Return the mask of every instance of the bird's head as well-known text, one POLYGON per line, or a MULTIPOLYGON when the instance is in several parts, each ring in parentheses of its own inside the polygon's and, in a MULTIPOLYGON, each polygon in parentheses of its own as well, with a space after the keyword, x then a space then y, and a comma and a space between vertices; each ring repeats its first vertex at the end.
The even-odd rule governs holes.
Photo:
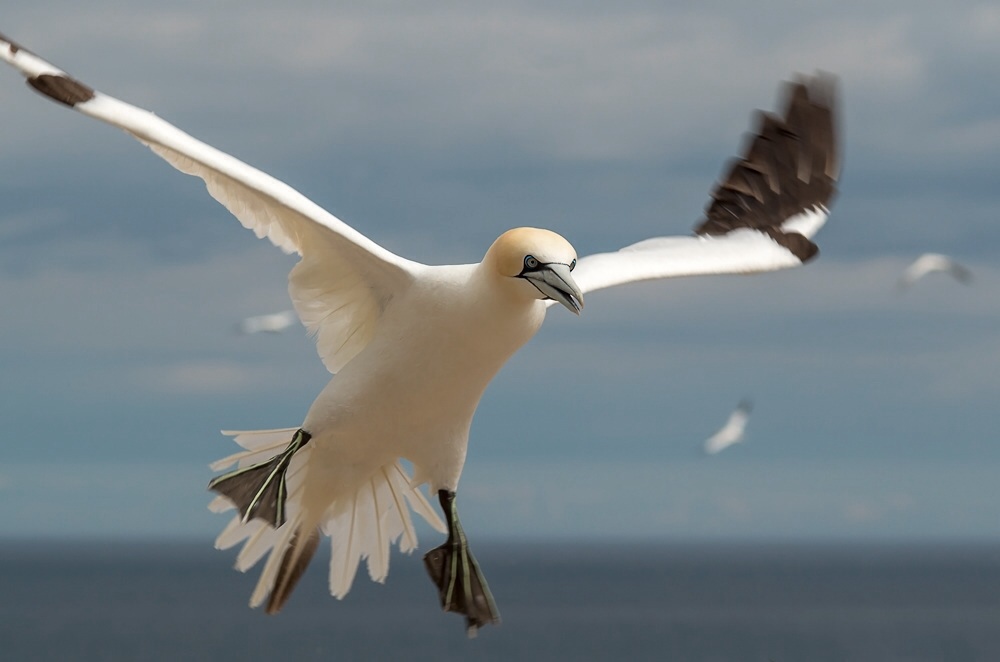
POLYGON ((576 265, 577 255, 571 244, 561 236, 548 230, 524 227, 510 230, 501 235, 491 246, 483 262, 493 268, 501 280, 532 299, 554 299, 578 315, 583 306, 583 295, 571 274, 576 265))

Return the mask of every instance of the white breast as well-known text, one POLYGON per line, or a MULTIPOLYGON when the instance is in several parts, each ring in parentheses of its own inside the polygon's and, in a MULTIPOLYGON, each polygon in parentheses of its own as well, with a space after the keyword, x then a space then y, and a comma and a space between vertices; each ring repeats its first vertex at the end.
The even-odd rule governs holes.
POLYGON ((485 388, 509 357, 535 334, 545 316, 542 302, 499 298, 476 276, 475 265, 429 268, 428 274, 387 310, 377 333, 365 349, 337 374, 312 405, 304 423, 316 443, 315 453, 329 454, 322 464, 350 464, 355 475, 360 464, 380 465, 396 456, 413 461, 416 481, 429 480, 433 489, 456 488, 464 460, 471 420, 485 388))

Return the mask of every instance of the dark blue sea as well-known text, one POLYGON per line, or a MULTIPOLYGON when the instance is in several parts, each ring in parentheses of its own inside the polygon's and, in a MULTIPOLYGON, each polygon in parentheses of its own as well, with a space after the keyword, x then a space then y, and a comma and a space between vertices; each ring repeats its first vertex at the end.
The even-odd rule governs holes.
POLYGON ((821 662, 828 661, 1000 661, 1000 545, 845 545, 516 544, 480 540, 474 547, 503 616, 502 626, 484 628, 477 639, 467 640, 461 617, 439 611, 435 589, 424 574, 420 556, 395 555, 386 585, 373 584, 361 573, 347 599, 338 602, 326 593, 325 560, 320 554, 281 615, 269 616, 246 606, 258 570, 243 575, 231 569, 234 553, 211 550, 210 543, 82 543, 0 542, 0 660, 150 661, 365 660, 629 660, 821 662))

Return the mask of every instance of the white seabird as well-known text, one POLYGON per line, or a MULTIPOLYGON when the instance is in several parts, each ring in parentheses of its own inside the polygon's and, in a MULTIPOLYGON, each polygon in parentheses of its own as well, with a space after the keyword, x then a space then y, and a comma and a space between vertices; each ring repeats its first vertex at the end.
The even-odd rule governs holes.
POLYGON ((288 310, 279 312, 248 317, 239 323, 237 330, 240 334, 245 335, 260 333, 269 333, 276 334, 281 333, 294 325, 298 323, 299 319, 294 310, 288 310))
POLYGON ((362 558, 373 581, 386 579, 391 544, 398 539, 403 552, 417 547, 410 509, 448 536, 446 542, 423 557, 445 610, 464 614, 470 635, 481 625, 499 622, 499 614, 459 522, 456 500, 473 415, 486 386, 510 357, 535 334, 553 302, 579 314, 585 293, 636 281, 703 274, 744 274, 799 266, 818 251, 811 238, 826 220, 840 170, 835 123, 835 80, 827 74, 805 77, 788 85, 781 115, 762 113, 741 157, 729 164, 692 236, 652 238, 615 251, 579 258, 569 241, 547 229, 517 228, 501 233, 478 263, 443 266, 422 265, 386 250, 282 182, 186 134, 154 114, 94 90, 11 41, 0 37, 0 57, 23 73, 32 88, 81 113, 123 129, 177 169, 204 180, 209 192, 247 227, 285 251, 302 256, 289 275, 289 291, 298 315, 316 339, 321 360, 336 377, 319 393, 300 426, 277 430, 229 432, 244 450, 212 465, 217 471, 235 464, 237 468, 212 480, 213 510, 238 510, 215 544, 222 549, 244 542, 235 566, 243 572, 269 554, 249 603, 273 613, 282 608, 324 534, 331 539, 330 591, 340 599, 348 592, 362 558), (446 519, 442 523, 418 487, 426 482, 437 495, 446 519), (412 478, 403 470, 403 459, 413 464, 412 478))
POLYGON ((942 254, 934 253, 925 253, 912 262, 902 273, 896 287, 901 290, 906 289, 927 275, 936 272, 941 272, 949 275, 958 281, 967 284, 971 282, 972 276, 970 270, 950 257, 942 254))
POLYGON ((748 400, 743 400, 731 414, 725 425, 705 441, 703 446, 705 453, 714 455, 735 444, 743 441, 746 427, 752 408, 752 403, 748 400))

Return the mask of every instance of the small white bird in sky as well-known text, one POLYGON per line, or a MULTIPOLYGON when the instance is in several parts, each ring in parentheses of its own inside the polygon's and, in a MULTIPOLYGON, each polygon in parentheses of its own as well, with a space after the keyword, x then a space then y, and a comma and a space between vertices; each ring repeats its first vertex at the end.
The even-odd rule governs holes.
POLYGON ((818 251, 811 239, 827 218, 840 170, 835 121, 836 82, 822 73, 788 84, 781 115, 762 113, 741 157, 729 164, 692 236, 650 238, 617 251, 579 258, 570 242, 550 230, 522 227, 502 232, 477 264, 426 266, 389 252, 280 181, 188 135, 156 115, 96 91, 9 40, 0 40, 0 57, 23 73, 32 88, 71 108, 124 130, 180 171, 203 179, 210 194, 260 237, 302 257, 289 275, 289 290, 297 313, 316 340, 320 358, 335 377, 319 394, 300 425, 286 429, 229 433, 244 450, 213 465, 214 470, 237 466, 208 485, 218 495, 211 508, 238 511, 215 542, 222 549, 244 542, 235 566, 244 572, 270 553, 250 601, 274 614, 284 605, 324 535, 331 539, 330 590, 339 599, 349 591, 362 558, 373 581, 386 579, 391 544, 398 539, 403 552, 417 547, 410 509, 448 536, 445 543, 424 555, 426 568, 438 589, 443 610, 464 614, 470 636, 482 625, 499 622, 499 613, 460 523, 455 501, 473 417, 484 390, 506 361, 536 333, 553 303, 579 315, 588 292, 636 281, 692 275, 761 272, 799 266, 818 251), (446 518, 443 523, 418 488, 426 482, 437 496, 446 518), (403 461, 411 463, 414 475, 407 475, 403 461))
POLYGON ((703 446, 705 453, 714 455, 731 446, 744 440, 745 430, 752 408, 752 402, 744 399, 731 414, 725 425, 712 436, 705 441, 703 446))
POLYGON ((294 310, 288 310, 275 313, 248 317, 240 322, 237 329, 240 334, 246 335, 260 333, 267 333, 278 334, 297 324, 299 320, 294 310))
POLYGON ((972 276, 970 270, 950 257, 942 254, 934 253, 925 253, 919 257, 906 268, 901 275, 897 284, 898 290, 906 289, 927 275, 936 272, 946 273, 958 281, 967 284, 971 282, 972 276))

